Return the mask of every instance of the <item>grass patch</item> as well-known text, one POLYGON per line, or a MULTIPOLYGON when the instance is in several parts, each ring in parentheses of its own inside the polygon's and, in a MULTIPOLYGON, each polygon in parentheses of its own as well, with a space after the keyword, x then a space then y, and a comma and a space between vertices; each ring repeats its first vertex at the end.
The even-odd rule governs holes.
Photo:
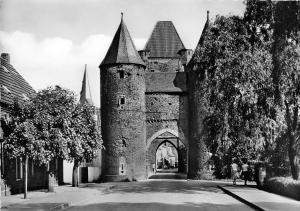
POLYGON ((288 177, 271 177, 273 178, 269 178, 265 181, 263 189, 267 190, 267 191, 282 195, 287 196, 293 198, 297 200, 300 200, 300 180, 293 180, 292 178, 288 177))

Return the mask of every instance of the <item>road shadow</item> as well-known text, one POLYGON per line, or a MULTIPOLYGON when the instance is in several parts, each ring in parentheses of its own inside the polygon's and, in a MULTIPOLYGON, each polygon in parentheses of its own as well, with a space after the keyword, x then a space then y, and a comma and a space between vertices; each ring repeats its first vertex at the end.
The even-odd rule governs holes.
MULTIPOLYGON (((201 194, 201 191, 205 193, 209 192, 218 193, 223 193, 223 191, 217 188, 217 184, 212 183, 208 182, 204 182, 190 181, 190 182, 183 180, 148 180, 150 181, 137 182, 119 183, 115 185, 108 189, 101 192, 102 194, 123 193, 174 193, 197 194, 201 194)), ((88 188, 93 188, 92 186, 88 188)), ((98 187, 93 187, 96 188, 98 187)))
POLYGON ((180 180, 187 179, 187 175, 186 174, 174 173, 159 173, 152 175, 148 178, 151 179, 176 179, 180 180))
POLYGON ((83 206, 75 206, 68 209, 73 211, 78 210, 85 210, 94 211, 98 210, 105 211, 138 211, 142 210, 147 211, 157 211, 161 210, 168 211, 168 210, 175 211, 199 211, 203 210, 208 211, 229 211, 252 210, 252 209, 242 204, 225 204, 203 203, 198 203, 200 204, 192 203, 176 204, 156 203, 97 203, 99 204, 94 204, 83 206))

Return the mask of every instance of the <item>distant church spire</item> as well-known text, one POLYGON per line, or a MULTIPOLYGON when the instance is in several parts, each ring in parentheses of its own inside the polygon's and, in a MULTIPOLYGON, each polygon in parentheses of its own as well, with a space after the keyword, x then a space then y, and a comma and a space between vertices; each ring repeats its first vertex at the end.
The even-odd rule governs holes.
POLYGON ((83 75, 82 88, 80 94, 80 101, 79 99, 80 104, 84 104, 87 103, 91 105, 93 105, 93 103, 91 95, 90 85, 88 80, 87 71, 87 66, 85 63, 84 77, 83 75))
POLYGON ((124 22, 123 17, 123 12, 121 12, 121 21, 117 31, 114 37, 105 57, 100 65, 100 67, 104 65, 119 64, 136 64, 145 66, 145 65, 137 51, 127 28, 124 22))

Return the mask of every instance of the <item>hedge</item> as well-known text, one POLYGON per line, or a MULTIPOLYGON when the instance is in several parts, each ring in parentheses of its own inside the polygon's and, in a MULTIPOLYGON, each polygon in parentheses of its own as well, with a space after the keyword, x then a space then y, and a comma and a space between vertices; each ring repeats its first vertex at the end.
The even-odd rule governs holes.
POLYGON ((288 177, 273 177, 265 180, 264 186, 263 189, 267 190, 267 191, 282 195, 284 195, 293 198, 297 200, 300 200, 300 180, 293 180, 292 178, 288 177))

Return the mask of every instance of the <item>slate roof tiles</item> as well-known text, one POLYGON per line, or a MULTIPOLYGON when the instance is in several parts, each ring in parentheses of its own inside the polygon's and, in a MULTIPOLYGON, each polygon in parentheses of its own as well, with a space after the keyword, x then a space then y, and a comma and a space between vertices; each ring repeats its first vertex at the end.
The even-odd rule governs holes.
POLYGON ((120 24, 111 44, 107 53, 100 66, 112 64, 134 64, 145 65, 137 51, 129 33, 129 32, 122 18, 120 24))
POLYGON ((182 49, 185 49, 184 45, 179 36, 172 22, 173 21, 158 21, 155 26, 153 31, 147 43, 146 42, 145 50, 150 50, 150 58, 180 58, 179 54, 178 56, 178 51, 182 49))
POLYGON ((0 100, 2 108, 4 111, 3 105, 5 104, 7 105, 13 103, 15 97, 19 100, 23 101, 25 97, 29 97, 35 93, 34 89, 30 86, 28 82, 21 76, 11 64, 1 57, 0 74, 1 96, 1 100, 0 100), (9 89, 10 93, 4 90, 9 89))

